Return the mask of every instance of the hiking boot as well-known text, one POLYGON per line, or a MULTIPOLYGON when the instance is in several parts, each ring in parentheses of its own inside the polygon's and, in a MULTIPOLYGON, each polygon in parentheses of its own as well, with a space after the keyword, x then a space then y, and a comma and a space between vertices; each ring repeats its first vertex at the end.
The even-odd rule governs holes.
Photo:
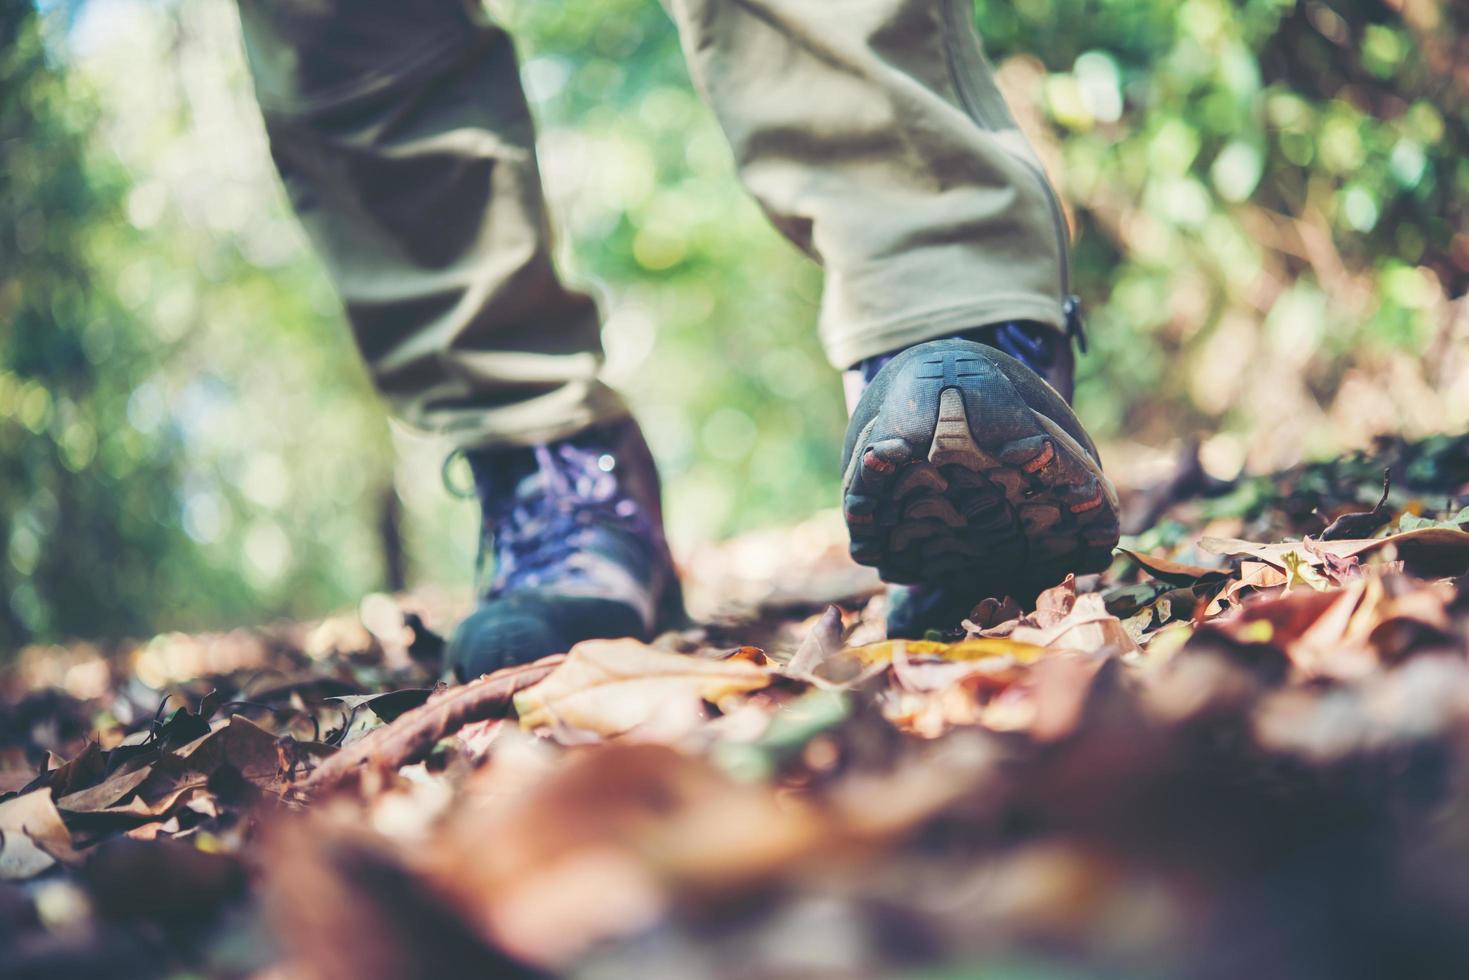
POLYGON ((663 532, 657 471, 636 423, 630 420, 551 443, 523 449, 466 452, 484 514, 481 564, 492 561, 493 577, 474 611, 461 623, 448 649, 448 661, 461 680, 564 651, 583 639, 631 636, 648 639, 663 620, 682 616, 681 595, 663 532))
POLYGON ((844 452, 843 508, 855 561, 877 568, 883 579, 900 587, 891 591, 887 629, 892 637, 920 637, 929 629, 953 629, 981 599, 1009 595, 1026 602, 1070 573, 1100 572, 1108 566, 1119 537, 1117 496, 1102 470, 1096 448, 1069 406, 1074 363, 1068 339, 1055 330, 1023 323, 1005 323, 950 338, 930 341, 859 364, 861 391, 848 426, 844 452))

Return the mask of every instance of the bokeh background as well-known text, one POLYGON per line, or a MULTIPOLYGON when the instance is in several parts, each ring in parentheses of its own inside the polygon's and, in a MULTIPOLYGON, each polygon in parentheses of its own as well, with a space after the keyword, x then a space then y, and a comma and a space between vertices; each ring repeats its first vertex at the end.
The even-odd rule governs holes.
MULTIPOLYGON (((444 447, 391 427, 371 393, 324 275, 286 209, 249 91, 231 0, 0 1, 0 660, 23 644, 217 627, 320 614, 387 587, 467 584, 477 541, 477 513, 439 486, 444 447)), ((1068 203, 1091 342, 1077 399, 1120 482, 1142 481, 1189 439, 1215 475, 1270 468, 1365 445, 1376 432, 1423 434, 1469 425, 1469 286, 1469 5, 1446 0, 978 0, 975 14, 1006 91, 1068 203)), ((779 238, 737 188, 724 142, 688 84, 671 26, 654 0, 512 0, 493 9, 518 38, 565 270, 603 297, 611 377, 637 405, 668 482, 672 534, 678 547, 803 517, 835 502, 836 449, 845 423, 838 380, 813 341, 820 272, 779 238)))

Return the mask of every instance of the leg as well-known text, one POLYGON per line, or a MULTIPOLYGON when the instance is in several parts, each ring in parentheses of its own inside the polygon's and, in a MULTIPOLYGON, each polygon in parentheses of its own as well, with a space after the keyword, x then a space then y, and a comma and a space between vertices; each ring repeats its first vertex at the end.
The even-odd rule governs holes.
POLYGON ((969 0, 665 0, 674 15, 693 74, 728 135, 742 180, 782 232, 821 262, 827 274, 819 328, 830 358, 839 369, 915 343, 986 324, 1020 319, 1060 329, 1066 324, 1066 230, 1053 192, 993 83, 974 30, 969 0))
POLYGON ((1068 405, 1071 363, 1066 231, 1058 201, 993 83, 974 28, 969 0, 668 0, 695 76, 728 134, 742 179, 782 232, 820 261, 827 273, 819 329, 829 357, 837 367, 853 367, 857 391, 844 451, 843 504, 855 560, 877 567, 885 580, 910 586, 893 592, 889 633, 920 636, 928 627, 951 628, 986 595, 1032 595, 1068 573, 1105 569, 1117 539, 1116 498, 1092 443, 1068 405))
POLYGON ((563 287, 554 270, 534 148, 534 134, 510 39, 467 0, 239 0, 247 48, 275 159, 295 208, 337 285, 354 332, 379 388, 406 421, 452 437, 467 454, 483 508, 484 548, 495 569, 477 609, 459 626, 447 657, 461 678, 566 650, 582 639, 651 633, 660 616, 677 615, 681 604, 661 526, 656 472, 643 440, 620 400, 596 378, 602 359, 598 314, 590 297, 563 287))
POLYGON ((551 263, 549 234, 535 154, 533 126, 521 88, 511 40, 465 0, 391 0, 351 3, 340 0, 239 0, 247 52, 276 163, 295 209, 337 286, 357 342, 382 393, 405 421, 451 437, 461 446, 526 445, 562 437, 627 414, 619 399, 596 379, 602 359, 598 314, 590 297, 563 287, 551 263))

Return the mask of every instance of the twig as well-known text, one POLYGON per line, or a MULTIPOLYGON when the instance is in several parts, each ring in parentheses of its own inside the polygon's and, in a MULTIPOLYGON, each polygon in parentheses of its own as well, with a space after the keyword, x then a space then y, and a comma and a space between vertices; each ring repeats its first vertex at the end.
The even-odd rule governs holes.
POLYGON ((470 722, 506 716, 516 693, 538 682, 552 672, 566 658, 559 654, 526 665, 501 670, 458 687, 449 688, 423 705, 404 714, 391 723, 375 730, 327 759, 310 774, 301 787, 307 792, 315 793, 359 777, 365 769, 388 770, 424 759, 437 742, 470 722))

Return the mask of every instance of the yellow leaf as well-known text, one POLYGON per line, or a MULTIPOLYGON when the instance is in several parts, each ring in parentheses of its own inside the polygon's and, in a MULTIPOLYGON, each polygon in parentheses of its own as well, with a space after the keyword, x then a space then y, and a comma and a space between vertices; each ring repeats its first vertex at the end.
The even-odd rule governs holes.
POLYGON ((1324 591, 1329 584, 1324 577, 1314 571, 1309 560, 1298 551, 1289 551, 1282 556, 1287 572, 1286 592, 1298 585, 1305 585, 1317 591, 1324 591))
POLYGON ((1008 655, 1021 663, 1032 663, 1045 651, 1039 645, 1002 638, 976 638, 952 643, 918 640, 889 640, 850 649, 867 665, 892 662, 896 646, 901 644, 907 657, 911 659, 929 657, 952 661, 976 661, 1008 655))

